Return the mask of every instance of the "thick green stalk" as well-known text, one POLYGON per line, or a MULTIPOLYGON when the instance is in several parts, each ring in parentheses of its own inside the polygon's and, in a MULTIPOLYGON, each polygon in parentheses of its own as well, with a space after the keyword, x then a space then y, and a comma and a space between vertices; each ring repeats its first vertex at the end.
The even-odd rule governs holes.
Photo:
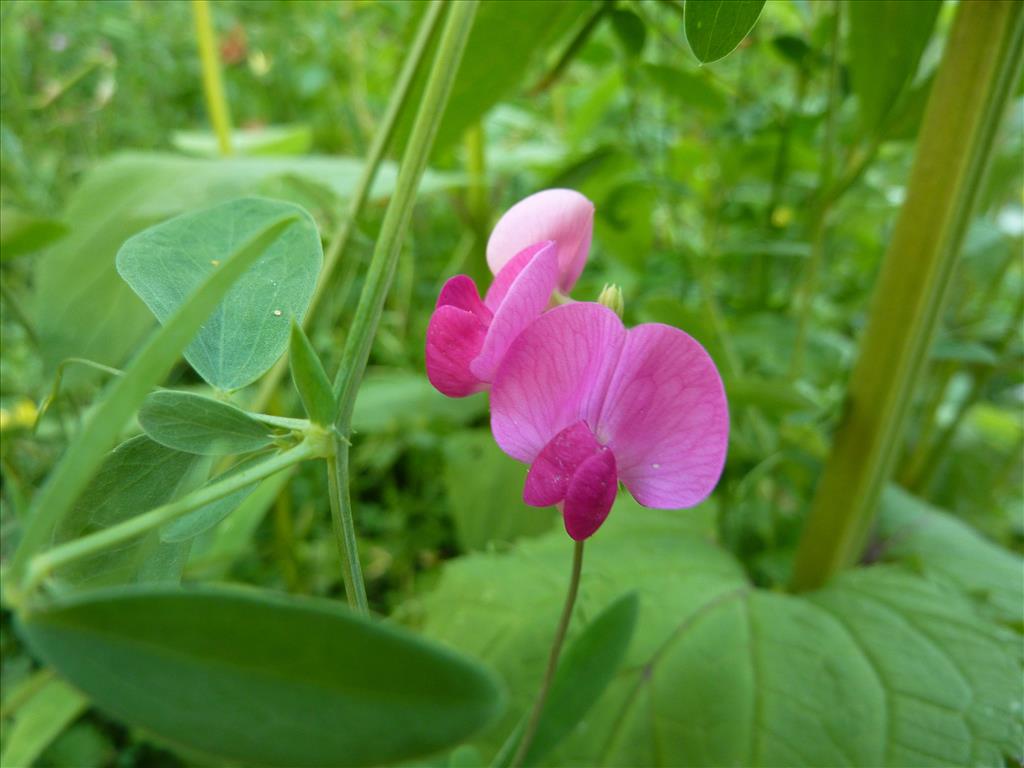
POLYGON ((849 387, 846 410, 821 477, 795 561, 793 586, 799 590, 818 588, 858 557, 873 519, 878 500, 899 449, 909 407, 939 318, 958 252, 978 194, 997 130, 1020 70, 1024 19, 1024 4, 1010 2, 968 2, 959 4, 923 121, 904 205, 897 221, 874 296, 871 311, 849 387))
POLYGON ((203 87, 208 113, 217 138, 220 153, 226 156, 232 154, 230 112, 223 86, 216 42, 208 0, 193 0, 192 5, 195 19, 197 42, 201 63, 203 87))
POLYGON ((348 440, 355 399, 368 359, 386 297, 393 279, 398 258, 411 218, 413 205, 458 69, 477 8, 476 0, 451 3, 433 65, 401 164, 395 191, 387 209, 348 336, 334 384, 334 391, 339 404, 339 413, 334 440, 335 459, 329 469, 338 494, 332 494, 332 515, 336 536, 343 545, 341 554, 353 582, 348 597, 351 606, 365 612, 366 598, 359 564, 348 479, 348 440))
MULTIPOLYGON (((323 269, 309 306, 303 325, 308 326, 329 286, 340 286, 341 296, 336 302, 337 306, 344 308, 358 263, 353 259, 345 262, 346 268, 339 280, 334 273, 346 252, 357 222, 362 214, 386 152, 409 97, 415 77, 426 57, 429 42, 445 7, 439 0, 433 0, 426 10, 407 58, 399 75, 365 161, 358 181, 345 213, 325 252, 323 269)), ((263 380, 253 403, 254 410, 263 411, 288 367, 288 360, 284 356, 263 380)))
POLYGON ((264 462, 200 489, 176 501, 163 505, 111 527, 55 547, 32 558, 29 565, 23 594, 29 594, 52 572, 71 563, 125 543, 156 529, 195 510, 302 461, 319 455, 317 445, 306 440, 298 445, 264 462))

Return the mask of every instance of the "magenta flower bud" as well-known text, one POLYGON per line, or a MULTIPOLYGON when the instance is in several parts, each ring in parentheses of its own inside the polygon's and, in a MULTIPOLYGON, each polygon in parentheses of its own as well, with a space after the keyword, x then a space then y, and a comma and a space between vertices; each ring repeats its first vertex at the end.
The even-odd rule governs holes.
POLYGON ((551 189, 536 193, 518 202, 503 215, 494 228, 488 242, 486 252, 488 264, 495 275, 517 254, 526 247, 542 241, 554 241, 558 247, 558 289, 566 293, 572 289, 586 264, 592 237, 594 214, 594 206, 589 199, 576 191, 565 189, 551 189))
POLYGON ((729 414, 723 386, 715 365, 699 343, 680 330, 663 324, 643 324, 628 330, 612 310, 595 303, 576 303, 552 309, 531 323, 509 347, 494 379, 491 398, 492 432, 499 446, 511 457, 530 464, 523 501, 534 506, 560 505, 568 534, 577 541, 590 537, 606 519, 621 481, 642 506, 673 509, 693 506, 707 497, 716 485, 724 465, 728 440, 729 414))

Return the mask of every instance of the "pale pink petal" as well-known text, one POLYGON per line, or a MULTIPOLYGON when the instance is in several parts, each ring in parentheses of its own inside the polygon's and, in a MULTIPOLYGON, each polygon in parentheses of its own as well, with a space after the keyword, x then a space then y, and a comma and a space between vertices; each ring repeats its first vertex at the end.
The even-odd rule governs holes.
POLYGON ((470 362, 479 355, 486 333, 486 325, 475 313, 452 305, 444 305, 436 309, 432 315, 427 329, 425 358, 428 378, 434 387, 449 397, 463 397, 486 388, 486 384, 473 375, 470 369, 470 362))
POLYGON ((565 528, 570 537, 577 541, 585 539, 594 534, 606 518, 614 502, 618 487, 616 471, 616 460, 612 451, 605 448, 581 464, 573 475, 569 484, 564 505, 562 510, 565 528))
POLYGON ((543 314, 526 328, 510 346, 494 378, 491 397, 491 426, 496 442, 508 455, 531 464, 547 443, 563 429, 580 420, 595 425, 613 369, 626 338, 626 330, 614 312, 596 303, 579 302, 558 307, 543 314))
POLYGON ((495 275, 524 248, 538 242, 552 240, 558 244, 559 260, 559 288, 567 292, 572 288, 582 271, 588 256, 593 228, 594 206, 585 196, 570 189, 552 189, 539 192, 518 202, 503 215, 494 228, 487 244, 487 262, 495 275))
POLYGON ((565 499, 571 478, 576 470, 589 458, 602 450, 590 429, 582 420, 577 422, 558 433, 551 441, 546 444, 533 462, 527 475, 523 496, 524 503, 534 506, 548 506, 553 505, 565 499))
POLYGON ((487 292, 483 303, 491 310, 495 311, 504 299, 509 289, 520 274, 537 254, 549 246, 553 246, 557 252, 557 245, 552 241, 545 241, 536 243, 523 249, 499 271, 487 292))
POLYGON ((533 246, 524 250, 502 271, 502 275, 517 265, 516 261, 525 255, 529 257, 507 289, 496 308, 479 356, 469 365, 473 374, 483 381, 491 382, 509 347, 520 333, 547 308, 557 280, 557 252, 553 243, 549 241, 539 247, 533 246))
POLYGON ((679 329, 659 324, 642 324, 629 331, 595 428, 598 440, 614 450, 620 478, 641 505, 659 508, 680 508, 692 506, 704 499, 716 485, 724 465, 728 439, 728 409, 722 382, 712 360, 696 341, 679 329))

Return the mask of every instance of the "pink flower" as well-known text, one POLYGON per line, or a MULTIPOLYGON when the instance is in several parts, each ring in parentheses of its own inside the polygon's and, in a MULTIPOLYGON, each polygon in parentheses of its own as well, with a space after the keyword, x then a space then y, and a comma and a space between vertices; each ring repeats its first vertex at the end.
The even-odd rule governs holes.
POLYGON ((659 324, 643 324, 627 330, 614 312, 597 303, 576 303, 555 308, 534 321, 509 348, 494 381, 491 398, 492 430, 498 445, 512 457, 530 464, 523 500, 533 506, 561 505, 566 530, 574 540, 587 539, 601 526, 613 504, 620 479, 642 506, 673 509, 693 506, 708 496, 720 477, 726 454, 728 434, 728 412, 723 385, 712 360, 698 343, 679 329, 659 324))
POLYGON ((508 348, 524 328, 547 308, 558 279, 558 248, 554 242, 546 241, 527 245, 504 265, 481 302, 475 282, 466 275, 458 275, 447 281, 443 287, 428 325, 426 341, 426 367, 429 380, 437 390, 450 397, 463 397, 488 388, 508 348))
POLYGON ((494 228, 488 242, 486 251, 488 264, 495 275, 521 250, 535 243, 549 240, 556 241, 558 248, 558 286, 561 291, 569 293, 581 274, 587 259, 593 230, 594 206, 589 199, 576 191, 565 189, 551 189, 536 193, 518 202, 503 215, 494 228))

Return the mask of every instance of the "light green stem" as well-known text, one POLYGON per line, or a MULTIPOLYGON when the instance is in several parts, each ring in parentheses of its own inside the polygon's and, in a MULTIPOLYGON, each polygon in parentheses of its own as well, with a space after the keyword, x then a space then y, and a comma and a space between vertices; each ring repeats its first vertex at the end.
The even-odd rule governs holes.
POLYGON ((543 711, 558 665, 560 655, 571 619, 578 592, 582 568, 584 541, 575 541, 571 575, 566 597, 559 623, 552 644, 544 677, 520 743, 511 761, 511 768, 521 766, 529 751, 539 726, 543 711))
POLYGON ((163 505, 111 527, 55 547, 33 557, 29 564, 24 590, 29 595, 51 573, 74 562, 119 545, 145 534, 208 504, 302 461, 319 455, 317 448, 307 440, 298 445, 257 465, 193 492, 176 501, 163 505))
POLYGON ((229 108, 223 85, 215 35, 208 0, 192 0, 196 29, 197 43, 201 61, 203 88, 209 116, 217 138, 219 150, 222 155, 228 156, 233 153, 231 142, 231 122, 229 108))
POLYGON ((331 494, 332 518, 346 568, 349 604, 365 613, 367 602, 355 544, 356 539, 348 478, 348 442, 355 399, 366 366, 385 300, 394 276, 400 250, 410 222, 416 195, 450 94, 477 8, 477 0, 467 0, 450 4, 435 59, 401 164, 395 191, 388 206, 349 332, 333 389, 340 406, 334 439, 334 460, 328 470, 336 492, 331 494))
MULTIPOLYGON (((356 271, 357 261, 353 259, 344 263, 346 267, 340 279, 334 274, 346 253, 355 227, 363 212, 386 151, 394 135, 398 120, 405 108, 417 73, 426 57, 429 42, 441 16, 444 6, 439 0, 430 3, 421 22, 411 49, 392 91, 385 113, 375 134, 352 197, 335 233, 330 239, 324 258, 323 269, 305 317, 304 326, 308 327, 329 286, 339 286, 340 298, 335 299, 337 307, 344 307, 356 271)), ((287 358, 282 358, 262 381, 253 406, 255 410, 263 410, 275 390, 288 367, 287 358)))
POLYGON ((816 491, 807 524, 796 555, 793 586, 800 590, 818 588, 858 557, 874 517, 878 500, 900 446, 911 400, 939 320, 956 259, 989 160, 997 130, 1020 71, 1024 21, 1024 5, 1019 3, 971 2, 959 4, 923 120, 905 202, 895 227, 879 279, 857 363, 850 380, 845 413, 816 491))

